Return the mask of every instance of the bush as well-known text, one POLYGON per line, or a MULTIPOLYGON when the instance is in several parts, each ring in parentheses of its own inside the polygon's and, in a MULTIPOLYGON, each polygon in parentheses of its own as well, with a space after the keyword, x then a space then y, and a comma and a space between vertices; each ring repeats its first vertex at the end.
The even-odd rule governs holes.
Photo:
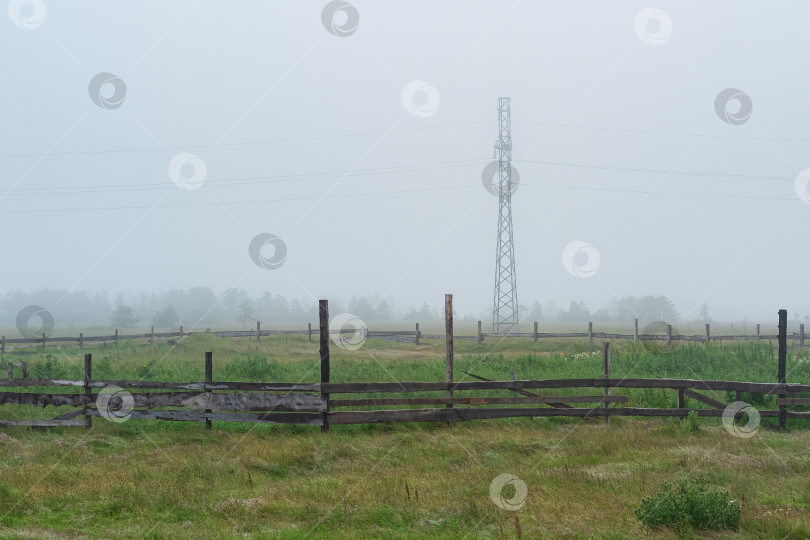
POLYGON ((696 433, 700 432, 700 425, 698 413, 695 411, 691 411, 688 415, 686 424, 688 431, 692 433, 696 433))
POLYGON ((707 488, 704 483, 690 480, 682 477, 675 484, 665 483, 655 495, 642 500, 641 505, 635 510, 635 514, 642 523, 652 528, 665 526, 677 531, 696 529, 708 529, 712 530, 735 529, 739 527, 741 516, 741 507, 739 501, 729 501, 727 492, 707 488))
POLYGON ((32 371, 34 378, 41 379, 57 379, 65 377, 65 371, 64 367, 60 365, 57 359, 51 354, 47 354, 44 363, 38 363, 33 366, 32 371))
POLYGON ((154 375, 152 363, 153 362, 149 362, 140 366, 137 371, 137 377, 141 380, 151 379, 154 375))
POLYGON ((229 380, 237 381, 242 380, 249 380, 266 382, 279 381, 281 369, 277 362, 269 362, 265 356, 257 355, 247 357, 234 357, 232 361, 226 366, 226 374, 229 380))

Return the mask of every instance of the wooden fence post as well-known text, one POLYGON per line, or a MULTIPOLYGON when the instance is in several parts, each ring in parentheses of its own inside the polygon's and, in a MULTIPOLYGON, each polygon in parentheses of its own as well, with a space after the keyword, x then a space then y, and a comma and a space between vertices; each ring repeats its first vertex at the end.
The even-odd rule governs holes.
POLYGON ((420 332, 420 323, 415 323, 415 344, 419 346, 421 333, 420 332))
POLYGON ((639 337, 638 324, 638 320, 636 317, 634 320, 634 342, 637 342, 639 337))
POLYGON ((21 361, 20 364, 22 375, 21 375, 23 379, 27 379, 28 378, 27 369, 27 364, 25 361, 21 361))
POLYGON ((46 346, 46 335, 44 332, 42 335, 42 347, 43 351, 45 350, 46 346))
MULTIPOLYGON (((453 382, 453 357, 454 353, 453 316, 453 299, 452 294, 445 294, 445 319, 446 341, 446 381, 450 386, 453 382)), ((453 391, 449 386, 446 395, 449 399, 453 397, 453 391)), ((445 408, 453 408, 452 404, 448 403, 445 408)))
MULTIPOLYGON (((786 384, 786 364, 787 342, 787 310, 782 309, 778 311, 779 320, 778 327, 778 383, 782 384, 786 384)), ((786 428, 786 408, 784 405, 779 407, 779 426, 782 431, 786 428)), ((787 395, 779 393, 778 397, 784 399, 787 395)))
POLYGON ((477 341, 479 345, 483 342, 482 327, 482 321, 479 320, 477 324, 477 341))
POLYGON ((667 345, 671 345, 672 339, 672 327, 670 324, 666 324, 666 343, 667 345))
POLYGON ((119 330, 117 329, 115 329, 115 345, 118 346, 119 344, 119 330))
POLYGON ((804 347, 804 325, 803 323, 799 325, 800 329, 799 331, 800 333, 799 343, 800 347, 804 347))
MULTIPOLYGON (((209 383, 213 382, 213 368, 212 364, 213 354, 212 352, 205 352, 205 382, 209 383)), ((208 418, 206 418, 206 429, 209 430, 212 428, 212 421, 208 418)), ((209 409, 205 409, 205 413, 209 413, 213 412, 209 409)), ((211 393, 210 391, 206 392, 210 395, 211 393)))
POLYGON ((89 384, 92 379, 92 354, 86 353, 84 359, 84 390, 85 400, 84 398, 85 406, 85 429, 89 431, 92 427, 92 416, 88 414, 88 409, 92 401, 92 389, 89 384))
POLYGON ((257 341, 260 341, 261 329, 260 321, 257 321, 256 324, 257 337, 257 341))
POLYGON ((81 351, 83 348, 83 333, 80 333, 79 336, 79 345, 81 351))
MULTIPOLYGON (((321 368, 321 384, 328 383, 330 379, 330 362, 329 339, 329 319, 328 300, 319 300, 319 330, 320 346, 321 368)), ((326 412, 323 413, 323 419, 322 432, 326 432, 329 430, 328 415, 329 405, 328 407, 329 394, 322 391, 320 396, 326 400, 326 412)))
POLYGON ((538 339, 538 322, 535 321, 533 324, 533 342, 535 342, 536 343, 538 339))
MULTIPOLYGON (((603 370, 605 380, 610 379, 610 342, 603 342, 603 370)), ((604 405, 605 411, 605 420, 608 425, 610 422, 609 410, 610 408, 610 403, 605 399, 604 405)), ((605 398, 607 398, 611 395, 611 390, 609 386, 605 386, 604 393, 605 398)))
POLYGON ((150 338, 149 343, 152 344, 154 343, 154 326, 151 326, 150 338))
POLYGON ((308 342, 312 343, 312 324, 310 323, 308 323, 308 331, 307 329, 308 337, 308 342))
POLYGON ((8 377, 8 379, 13 379, 13 365, 11 362, 7 362, 6 365, 8 377))
MULTIPOLYGON (((677 406, 680 410, 681 409, 685 408, 684 388, 680 387, 678 389, 677 406)), ((681 421, 685 420, 685 415, 680 417, 681 421)))
POLYGON ((588 324, 588 338, 591 342, 593 338, 593 324, 594 323, 590 322, 588 324))
POLYGON ((756 334, 757 340, 760 340, 760 323, 756 324, 756 334))
POLYGON ((710 325, 709 323, 706 323, 705 326, 706 339, 706 343, 707 343, 711 340, 710 325))
POLYGON ((179 328, 180 339, 181 341, 184 337, 184 328, 182 324, 179 328))

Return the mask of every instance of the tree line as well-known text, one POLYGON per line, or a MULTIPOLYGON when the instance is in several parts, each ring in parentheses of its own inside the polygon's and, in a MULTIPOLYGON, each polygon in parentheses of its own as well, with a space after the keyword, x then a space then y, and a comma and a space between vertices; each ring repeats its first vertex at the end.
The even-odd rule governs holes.
MULTIPOLYGON (((110 326, 120 328, 137 327, 175 328, 182 324, 187 326, 252 327, 258 321, 268 325, 304 324, 318 321, 317 303, 288 298, 267 291, 254 297, 242 289, 230 289, 218 295, 209 287, 192 287, 187 289, 171 289, 164 293, 137 293, 112 297, 106 292, 69 291, 56 289, 42 289, 31 293, 12 291, 0 297, 0 321, 7 326, 14 326, 19 311, 30 305, 40 306, 52 315, 57 324, 81 327, 110 326)), ((573 301, 565 308, 558 307, 555 302, 520 304, 519 315, 521 322, 617 322, 626 323, 636 318, 643 322, 679 319, 674 304, 667 296, 630 296, 615 300, 592 312, 585 303, 573 301)), ((378 295, 357 295, 347 301, 337 298, 330 298, 330 313, 349 312, 370 323, 402 321, 427 323, 442 320, 443 306, 422 305, 398 309, 392 300, 378 295)), ((492 320, 491 309, 475 314, 455 314, 458 321, 492 320)), ((708 307, 704 306, 696 320, 710 321, 708 307)))

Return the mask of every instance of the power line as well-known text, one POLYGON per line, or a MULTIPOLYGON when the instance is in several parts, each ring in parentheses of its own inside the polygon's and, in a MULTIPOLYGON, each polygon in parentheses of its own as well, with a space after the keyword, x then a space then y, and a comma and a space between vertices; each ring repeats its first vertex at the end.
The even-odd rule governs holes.
POLYGON ((648 173, 687 176, 709 177, 748 180, 795 181, 795 177, 756 175, 748 175, 732 173, 726 173, 699 171, 691 171, 643 168, 589 164, 565 162, 530 160, 514 160, 519 163, 530 163, 543 165, 573 167, 626 172, 648 173))
POLYGON ((125 210, 136 209, 152 209, 187 207, 220 206, 224 205, 304 201, 308 200, 350 198, 379 195, 391 195, 435 191, 441 191, 462 189, 481 188, 480 183, 475 185, 442 187, 384 192, 368 192, 352 194, 271 199, 260 199, 237 201, 221 201, 201 203, 190 203, 159 205, 137 205, 110 207, 72 208, 46 209, 18 210, 0 210, 0 214, 11 213, 47 213, 89 211, 125 210))
POLYGON ((373 135, 379 135, 391 133, 400 133, 459 126, 487 123, 491 123, 491 120, 480 120, 418 127, 389 130, 380 130, 339 134, 283 139, 270 139, 229 143, 202 144, 164 147, 150 147, 119 149, 33 153, 0 154, 0 158, 69 156, 74 155, 112 154, 121 153, 178 150, 188 150, 204 148, 236 147, 254 145, 312 141, 373 135))
POLYGON ((567 124, 533 121, 520 121, 516 120, 515 122, 524 124, 539 125, 550 127, 561 127, 568 128, 633 133, 655 135, 682 136, 702 137, 722 139, 733 139, 744 140, 790 142, 803 143, 810 142, 810 139, 791 138, 783 137, 759 137, 740 135, 706 134, 707 133, 684 132, 651 130, 587 125, 567 124))
POLYGON ((719 194, 676 192, 668 192, 641 190, 609 188, 603 188, 584 186, 571 186, 548 184, 527 184, 521 183, 521 186, 525 186, 545 188, 563 189, 625 193, 642 194, 656 196, 675 196, 698 197, 729 199, 771 200, 778 201, 788 201, 797 202, 800 200, 796 197, 778 197, 756 196, 719 194))
MULTIPOLYGON (((246 185, 291 182, 328 180, 345 178, 427 171, 470 166, 483 163, 488 160, 462 160, 456 161, 440 162, 362 169, 304 174, 261 176, 212 180, 205 181, 205 187, 229 187, 237 185, 246 185)), ((178 189, 175 183, 167 182, 144 184, 127 184, 119 186, 106 185, 98 186, 86 186, 43 188, 30 188, 6 191, 3 195, 18 195, 22 196, 39 195, 53 195, 145 191, 169 189, 174 190, 178 189)))
MULTIPOLYGON (((0 154, 0 158, 46 157, 130 153, 160 151, 167 151, 221 148, 296 142, 303 142, 395 133, 402 133, 451 127, 491 123, 491 119, 468 121, 390 130, 375 130, 349 133, 281 139, 266 139, 228 143, 180 145, 161 147, 150 147, 75 151, 18 153, 0 154)), ((707 134, 703 133, 653 130, 606 126, 584 125, 522 120, 515 120, 516 123, 554 127, 657 135, 703 137, 721 139, 788 142, 807 143, 810 139, 806 139, 782 137, 759 137, 740 135, 707 134)))
MULTIPOLYGON (((229 187, 240 185, 268 184, 290 182, 317 181, 388 174, 396 174, 465 167, 487 162, 490 160, 459 160, 452 161, 402 165, 342 171, 319 172, 304 174, 275 175, 233 178, 205 181, 205 187, 229 187)), ((784 176, 752 175, 704 171, 691 171, 617 166, 569 162, 533 160, 513 160, 513 162, 542 165, 649 174, 656 174, 756 181, 794 182, 796 178, 784 176)), ((28 188, 8 191, 3 194, 25 196, 32 195, 53 195, 145 191, 178 189, 173 183, 167 181, 158 183, 90 186, 74 186, 39 188, 28 188)))
MULTIPOLYGON (((383 196, 427 192, 448 191, 477 188, 481 190, 481 183, 477 184, 381 192, 367 192, 339 195, 247 200, 235 201, 223 201, 199 203, 186 203, 162 205, 137 205, 106 207, 72 208, 17 210, 0 210, 0 214, 25 213, 47 213, 128 210, 132 209, 201 207, 282 202, 289 202, 324 199, 356 198, 370 196, 383 196)), ((797 202, 798 197, 775 197, 679 192, 668 192, 594 187, 584 186, 570 186, 550 184, 538 184, 520 183, 521 186, 528 187, 590 191, 641 194, 657 196, 699 197, 725 199, 740 199, 797 202)))

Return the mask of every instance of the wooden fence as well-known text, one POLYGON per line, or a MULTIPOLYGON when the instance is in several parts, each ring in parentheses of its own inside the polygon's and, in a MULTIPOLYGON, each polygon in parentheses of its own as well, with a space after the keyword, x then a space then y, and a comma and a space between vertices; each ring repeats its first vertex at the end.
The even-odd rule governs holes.
POLYGON ((386 422, 452 422, 492 418, 566 416, 581 418, 623 416, 673 416, 683 418, 693 410, 700 416, 721 417, 730 406, 700 392, 707 391, 732 391, 739 402, 743 393, 777 394, 776 410, 758 410, 761 417, 777 417, 783 429, 788 418, 810 418, 810 412, 788 410, 788 407, 810 405, 810 398, 798 397, 801 392, 810 392, 810 385, 786 383, 787 311, 779 310, 778 371, 775 382, 747 382, 716 380, 610 378, 610 342, 603 346, 603 373, 598 377, 582 379, 493 381, 471 374, 475 381, 455 382, 453 364, 454 347, 452 296, 447 295, 445 306, 446 334, 446 380, 437 382, 331 382, 328 302, 320 300, 320 383, 213 381, 213 354, 206 353, 204 361, 204 381, 174 382, 98 380, 92 379, 92 354, 85 354, 83 380, 28 379, 24 363, 8 365, 8 379, 0 379, 0 386, 36 391, 0 392, 0 403, 36 406, 72 406, 78 409, 47 420, 0 420, 0 426, 16 425, 37 427, 82 426, 90 429, 94 415, 114 420, 139 419, 203 422, 210 428, 213 421, 249 422, 321 426, 325 432, 329 425, 386 422), (615 406, 628 403, 630 396, 614 394, 613 389, 659 388, 670 389, 677 393, 677 406, 673 408, 648 408, 615 406), (593 389, 597 394, 577 395, 540 395, 532 391, 574 390, 593 389), (439 394, 427 397, 350 397, 357 394, 406 394, 415 392, 439 394), (505 391, 513 393, 509 397, 488 395, 457 395, 463 393, 505 391), (72 388, 74 393, 51 393, 53 387, 72 388), (693 400, 709 408, 687 408, 687 399, 693 400), (389 407, 383 410, 369 410, 368 407, 389 407), (13 376, 16 369, 21 369, 21 377, 13 376), (47 393, 40 393, 42 388, 51 388, 47 393))
MULTIPOLYGON (((477 321, 477 332, 473 335, 454 335, 455 340, 475 341, 480 344, 489 338, 505 339, 516 338, 531 339, 534 343, 541 339, 586 339, 648 341, 662 341, 669 345, 675 342, 687 342, 706 343, 712 341, 735 341, 778 340, 779 334, 760 334, 760 324, 755 324, 755 333, 751 335, 712 335, 710 323, 705 324, 705 333, 698 335, 672 334, 672 325, 664 325, 661 334, 639 333, 638 319, 633 319, 634 334, 623 334, 594 331, 593 322, 588 323, 587 332, 539 332, 540 326, 538 322, 533 322, 533 332, 520 332, 504 334, 482 332, 482 321, 477 321)), ((320 329, 308 324, 306 329, 276 330, 262 330, 261 322, 257 322, 255 329, 246 330, 184 331, 184 326, 180 326, 178 331, 166 332, 155 332, 154 325, 149 333, 121 334, 117 328, 113 335, 99 336, 86 336, 81 332, 78 337, 50 337, 45 334, 37 338, 7 338, 0 335, 0 354, 7 354, 7 345, 24 345, 28 348, 35 347, 60 346, 64 344, 77 344, 81 350, 86 344, 97 343, 113 343, 118 346, 122 340, 146 340, 151 344, 157 339, 183 339, 193 334, 207 333, 218 337, 254 339, 260 341, 262 337, 268 337, 272 335, 306 336, 308 343, 320 335, 320 329)), ((445 339, 445 335, 426 334, 420 330, 420 323, 416 323, 413 330, 366 330, 366 337, 396 342, 414 343, 418 345, 421 339, 431 340, 445 339)), ((799 324, 799 331, 788 334, 787 339, 795 342, 800 347, 804 347, 806 338, 810 338, 810 334, 805 334, 805 324, 799 324)), ((342 333, 353 333, 355 329, 342 329, 342 333)))

